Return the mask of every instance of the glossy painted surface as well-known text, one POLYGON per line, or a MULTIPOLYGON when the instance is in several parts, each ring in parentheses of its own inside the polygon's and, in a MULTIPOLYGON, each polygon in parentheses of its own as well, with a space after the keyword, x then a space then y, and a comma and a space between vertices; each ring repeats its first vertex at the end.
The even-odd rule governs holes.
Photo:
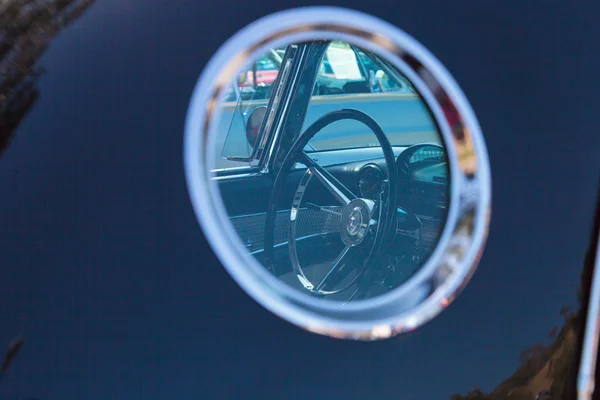
MULTIPOLYGON (((0 345, 21 334, 25 342, 0 385, 1 398, 146 398, 336 398, 359 399, 382 397, 407 399, 448 398, 453 392, 467 393, 476 386, 489 393, 519 368, 521 351, 538 343, 550 345, 549 331, 562 326, 561 307, 578 308, 577 291, 592 226, 600 170, 597 127, 600 53, 594 51, 600 31, 593 5, 515 3, 493 6, 478 2, 419 4, 391 7, 384 1, 336 3, 374 14, 399 26, 422 42, 446 65, 467 95, 482 125, 492 163, 493 207, 490 236, 480 265, 467 289, 446 312, 412 334, 377 343, 353 343, 316 336, 293 327, 255 304, 227 275, 207 245, 189 204, 182 166, 183 123, 191 91, 205 63, 223 41, 248 22, 282 7, 273 1, 261 6, 224 1, 209 5, 187 0, 175 6, 154 0, 127 2, 108 0, 93 3, 81 17, 51 40, 37 65, 46 69, 35 83, 40 95, 13 133, 0 162, 0 345)), ((296 1, 287 6, 311 3, 296 1)))

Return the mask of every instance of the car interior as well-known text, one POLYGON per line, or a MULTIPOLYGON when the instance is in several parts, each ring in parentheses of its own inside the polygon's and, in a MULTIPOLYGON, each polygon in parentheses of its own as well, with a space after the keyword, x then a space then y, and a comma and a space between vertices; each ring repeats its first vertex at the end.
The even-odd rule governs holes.
MULTIPOLYGON (((275 149, 270 170, 266 171, 255 164, 245 168, 226 168, 215 171, 223 202, 242 245, 267 269, 288 285, 302 292, 332 300, 346 301, 369 298, 387 292, 403 283, 423 265, 433 250, 442 231, 448 208, 449 190, 449 171, 444 146, 425 102, 416 91, 408 86, 399 71, 391 71, 388 65, 365 65, 361 60, 369 53, 361 49, 362 59, 354 47, 344 43, 318 41, 288 48, 282 61, 290 60, 293 66, 287 75, 280 74, 273 87, 283 87, 281 98, 269 100, 269 109, 278 101, 274 116, 282 123, 279 130, 269 129, 264 105, 258 122, 261 129, 257 142, 268 136, 275 149), (384 75, 398 91, 381 91, 382 85, 369 85, 369 67, 372 77, 384 75), (311 59, 296 60, 301 45, 315 54, 311 59), (420 131, 415 121, 427 120, 429 125, 420 131), (335 96, 321 95, 336 91, 341 84, 342 94, 335 96), (314 88, 302 97, 298 94, 306 86, 314 88), (359 216, 365 229, 354 226, 359 216), (418 104, 418 115, 409 104, 418 104), (388 117, 393 109, 397 119, 388 117), (338 189, 346 194, 339 197, 338 189)), ((224 123, 228 130, 222 134, 230 141, 234 137, 233 124, 224 123)), ((238 99, 245 104, 249 120, 253 110, 247 99, 238 99)), ((376 54, 368 58, 376 62, 376 54)))

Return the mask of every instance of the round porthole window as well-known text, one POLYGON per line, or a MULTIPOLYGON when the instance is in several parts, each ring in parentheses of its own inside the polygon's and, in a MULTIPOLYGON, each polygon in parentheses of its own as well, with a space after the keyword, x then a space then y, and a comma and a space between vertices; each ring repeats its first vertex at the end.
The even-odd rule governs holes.
POLYGON ((341 8, 313 7, 286 11, 267 16, 241 30, 221 47, 202 72, 190 102, 185 129, 185 171, 192 203, 203 231, 223 266, 247 293, 270 311, 308 330, 335 337, 369 340, 386 338, 418 327, 446 308, 469 279, 476 266, 487 235, 491 196, 489 164, 481 129, 466 98, 444 67, 418 42, 394 26, 366 14, 341 8))

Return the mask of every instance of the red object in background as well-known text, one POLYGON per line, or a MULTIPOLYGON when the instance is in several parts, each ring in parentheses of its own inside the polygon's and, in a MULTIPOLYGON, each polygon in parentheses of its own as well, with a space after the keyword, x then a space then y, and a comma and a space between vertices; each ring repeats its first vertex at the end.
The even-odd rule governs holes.
MULTIPOLYGON (((278 74, 278 70, 264 70, 262 71, 256 71, 256 85, 271 85, 276 79, 278 74)), ((254 86, 254 82, 253 71, 251 70, 245 73, 245 79, 241 82, 239 84, 240 87, 245 87, 254 86)))

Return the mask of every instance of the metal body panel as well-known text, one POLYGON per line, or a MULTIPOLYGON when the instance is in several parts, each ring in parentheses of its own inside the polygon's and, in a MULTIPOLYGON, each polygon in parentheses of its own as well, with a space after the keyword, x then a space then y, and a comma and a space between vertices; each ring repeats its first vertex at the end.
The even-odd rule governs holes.
MULTIPOLYGON (((59 21, 73 21, 64 30, 53 30, 27 54, 37 61, 32 69, 0 89, 10 88, 10 96, 0 97, 2 148, 0 178, 0 346, 20 334, 25 343, 0 385, 0 398, 89 398, 93 399, 238 398, 447 399, 454 393, 468 393, 477 387, 504 397, 575 384, 569 372, 579 364, 575 357, 563 375, 551 375, 549 362, 517 382, 528 348, 540 344, 555 350, 574 346, 577 335, 567 322, 579 308, 578 290, 593 227, 600 172, 600 136, 597 131, 600 52, 596 52, 599 14, 591 1, 586 4, 512 2, 498 5, 476 2, 411 3, 393 8, 385 1, 335 3, 370 13, 397 25, 423 43, 445 64, 466 94, 480 122, 490 155, 494 198, 489 238, 480 265, 464 292, 443 314, 414 332, 378 343, 357 343, 331 339, 305 332, 274 316, 250 299, 224 271, 202 234, 190 205, 182 167, 183 125, 188 102, 200 71, 222 42, 245 25, 284 6, 274 1, 242 4, 229 0, 208 5, 190 0, 174 5, 154 0, 127 2, 107 0, 74 10, 59 21)), ((285 7, 311 5, 294 0, 285 7)))

